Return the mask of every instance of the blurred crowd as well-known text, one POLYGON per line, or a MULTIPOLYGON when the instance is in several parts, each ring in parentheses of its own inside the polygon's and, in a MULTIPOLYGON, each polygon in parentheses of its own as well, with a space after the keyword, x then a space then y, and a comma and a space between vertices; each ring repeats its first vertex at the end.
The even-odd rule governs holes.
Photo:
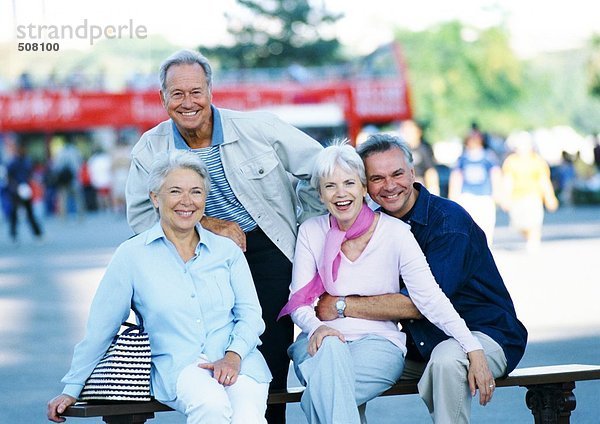
POLYGON ((74 137, 67 136, 55 153, 48 160, 34 160, 28 149, 27 143, 5 138, 0 145, 0 199, 2 224, 6 223, 11 241, 18 245, 23 227, 28 224, 35 239, 40 242, 44 240, 43 222, 46 217, 54 215, 67 219, 83 220, 88 213, 110 213, 118 217, 125 218, 125 185, 129 169, 131 144, 124 138, 117 139, 115 143, 108 148, 97 143, 88 154, 74 141, 74 137))
POLYGON ((101 69, 93 73, 84 70, 84 68, 77 67, 67 72, 62 72, 52 71, 45 77, 36 76, 32 73, 27 71, 22 72, 14 81, 5 81, 0 78, 0 92, 25 92, 35 90, 58 91, 101 91, 106 92, 123 90, 158 90, 158 81, 155 74, 139 72, 134 72, 129 75, 113 80, 109 79, 105 71, 101 69))
MULTIPOLYGON (((493 244, 498 207, 509 215, 511 226, 523 235, 528 250, 536 251, 541 241, 544 212, 554 212, 559 206, 569 206, 577 204, 600 204, 600 139, 598 135, 591 137, 591 149, 569 151, 561 150, 558 159, 549 160, 548 145, 552 143, 549 138, 534 132, 516 131, 505 138, 490 134, 481 129, 477 123, 472 123, 461 143, 436 143, 434 147, 426 140, 422 126, 409 119, 390 131, 399 133, 412 147, 416 178, 432 192, 451 199, 462 205, 485 232, 489 245, 493 244)), ((561 147, 568 146, 572 149, 578 145, 565 140, 561 147)), ((367 129, 367 134, 380 129, 367 129)))
MULTIPOLYGON (((413 151, 416 177, 432 192, 452 199, 464 206, 486 233, 489 243, 493 243, 497 207, 510 214, 512 225, 523 234, 529 248, 534 249, 539 245, 544 211, 552 211, 559 206, 600 202, 600 137, 593 137, 593 155, 583 155, 581 151, 562 151, 559 161, 549 162, 540 152, 540 144, 531 132, 521 131, 504 138, 488 134, 474 122, 466 133, 459 150, 455 148, 450 162, 441 142, 433 146, 426 140, 422 127, 413 120, 401 122, 396 130, 410 145, 413 151)), ((0 182, 0 199, 2 211, 3 233, 8 234, 13 242, 19 242, 19 229, 27 222, 35 239, 43 240, 43 221, 45 217, 55 215, 66 218, 83 219, 87 213, 108 212, 124 218, 125 212, 125 188, 130 162, 130 150, 137 137, 117 137, 112 144, 89 142, 94 147, 82 149, 82 143, 74 143, 68 135, 48 160, 31 160, 26 141, 0 142, 0 182)))

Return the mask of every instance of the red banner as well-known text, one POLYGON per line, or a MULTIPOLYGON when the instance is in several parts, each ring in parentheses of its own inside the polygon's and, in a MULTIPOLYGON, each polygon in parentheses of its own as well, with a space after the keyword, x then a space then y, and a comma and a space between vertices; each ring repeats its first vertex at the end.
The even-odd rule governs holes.
MULTIPOLYGON (((8 96, 0 96, 0 132, 38 132, 85 131, 96 127, 109 126, 115 128, 136 127, 143 131, 168 118, 162 105, 157 91, 132 91, 121 93, 89 92, 57 92, 35 90, 17 92, 8 96)), ((355 137, 361 127, 369 123, 383 123, 410 118, 408 96, 403 85, 394 80, 365 81, 349 83, 303 84, 291 82, 275 85, 240 85, 215 89, 213 95, 213 103, 219 107, 241 110, 249 110, 281 105, 335 103, 344 112, 351 138, 355 137)))
POLYGON ((158 92, 131 92, 115 94, 100 92, 54 92, 33 90, 18 92, 8 96, 0 96, 0 131, 31 132, 47 132, 85 130, 95 127, 104 126, 120 127, 133 126, 144 128, 149 128, 168 117, 160 102, 158 92))

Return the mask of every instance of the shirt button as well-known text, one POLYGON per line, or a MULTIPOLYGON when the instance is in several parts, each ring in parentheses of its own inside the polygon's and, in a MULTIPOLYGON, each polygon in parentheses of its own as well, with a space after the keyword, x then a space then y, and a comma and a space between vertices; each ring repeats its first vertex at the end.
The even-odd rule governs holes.
POLYGON ((262 175, 263 173, 264 175, 264 169, 260 168, 258 171, 258 173, 262 175))
POLYGON ((420 342, 419 344, 420 346, 424 346, 425 343, 424 342, 420 342))
POLYGON ((409 320, 410 323, 414 323, 414 320, 412 319, 409 320))
POLYGON ((195 298, 196 296, 193 292, 191 295, 191 298, 195 298))
POLYGON ((202 320, 198 319, 197 318, 196 323, 200 324, 202 322, 200 321, 202 320))

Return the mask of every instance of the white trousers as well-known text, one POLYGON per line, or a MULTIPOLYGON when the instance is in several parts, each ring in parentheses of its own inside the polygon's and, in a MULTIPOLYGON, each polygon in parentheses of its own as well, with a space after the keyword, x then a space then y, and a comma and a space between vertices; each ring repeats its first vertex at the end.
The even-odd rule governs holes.
POLYGON ((266 424, 265 413, 269 385, 265 383, 259 383, 252 378, 245 375, 239 375, 236 383, 230 386, 224 386, 214 379, 211 371, 199 368, 198 364, 206 361, 201 359, 183 369, 178 378, 176 389, 176 400, 169 402, 162 402, 187 416, 187 424, 266 424))
MULTIPOLYGON (((427 406, 434 423, 443 424, 465 424, 470 422, 471 408, 471 396, 467 377, 469 362, 467 356, 456 340, 451 338, 442 342, 435 347, 427 364, 406 360, 405 369, 401 379, 420 378, 418 385, 419 394, 427 406)), ((495 379, 505 374, 507 365, 506 358, 501 346, 483 332, 471 332, 482 344, 488 363, 491 372, 495 379)))

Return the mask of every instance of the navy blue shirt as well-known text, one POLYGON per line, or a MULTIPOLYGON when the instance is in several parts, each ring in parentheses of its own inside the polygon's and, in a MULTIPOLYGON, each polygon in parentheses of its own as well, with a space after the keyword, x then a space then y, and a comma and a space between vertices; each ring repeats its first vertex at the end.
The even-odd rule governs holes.
POLYGON ((33 164, 31 160, 26 156, 16 156, 9 164, 7 168, 8 184, 9 190, 16 193, 18 185, 22 183, 27 183, 31 177, 33 170, 33 164))
MULTIPOLYGON (((464 320, 471 331, 480 331, 491 337, 502 347, 507 359, 507 373, 511 372, 517 365, 524 353, 527 340, 527 330, 517 317, 512 300, 495 263, 483 232, 464 209, 456 203, 447 199, 433 195, 419 183, 415 183, 414 187, 420 193, 411 211, 401 219, 411 225, 411 230, 424 253, 436 280, 457 311, 464 320)), ((401 321, 403 329, 408 335, 408 358, 428 360, 433 349, 440 342, 449 337, 426 319, 401 321)))

